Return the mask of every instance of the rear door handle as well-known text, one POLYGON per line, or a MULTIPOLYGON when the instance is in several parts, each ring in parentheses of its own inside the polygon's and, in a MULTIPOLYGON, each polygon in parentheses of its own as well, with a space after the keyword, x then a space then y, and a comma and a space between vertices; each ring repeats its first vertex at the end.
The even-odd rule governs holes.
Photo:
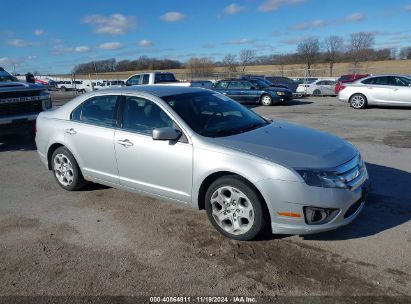
POLYGON ((69 128, 71 129, 67 129, 64 131, 68 134, 73 135, 77 133, 77 131, 73 128, 69 128))
POLYGON ((118 140, 117 143, 127 148, 128 147, 135 145, 130 141, 131 140, 125 139, 123 140, 118 140))
POLYGON ((398 91, 398 88, 394 88, 393 91, 398 91))

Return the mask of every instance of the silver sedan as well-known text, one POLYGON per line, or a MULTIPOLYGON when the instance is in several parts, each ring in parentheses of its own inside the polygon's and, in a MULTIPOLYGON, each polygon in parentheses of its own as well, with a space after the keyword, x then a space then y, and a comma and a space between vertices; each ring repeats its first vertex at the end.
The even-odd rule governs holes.
POLYGON ((411 106, 411 78, 399 75, 374 75, 359 80, 349 84, 344 84, 344 88, 340 90, 338 96, 339 100, 350 104, 350 106, 356 109, 363 109, 370 105, 381 105, 404 106, 411 106))
POLYGON ((164 86, 141 86, 98 91, 79 96, 58 109, 41 113, 37 120, 36 142, 40 158, 62 188, 71 191, 80 189, 89 181, 143 194, 172 200, 200 209, 206 209, 209 219, 216 229, 226 236, 237 240, 249 240, 254 238, 267 226, 276 234, 304 234, 330 230, 350 223, 363 209, 368 188, 368 174, 363 160, 354 146, 335 136, 284 122, 264 119, 245 107, 221 94, 204 89, 164 86))

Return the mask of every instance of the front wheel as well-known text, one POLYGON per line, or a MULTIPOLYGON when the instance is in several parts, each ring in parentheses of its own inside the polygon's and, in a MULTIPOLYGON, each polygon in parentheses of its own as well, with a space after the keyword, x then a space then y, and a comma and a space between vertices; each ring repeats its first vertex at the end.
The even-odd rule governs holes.
POLYGON ((355 94, 351 96, 349 100, 350 104, 351 107, 355 109, 362 109, 366 108, 367 104, 367 101, 366 97, 362 94, 355 94))
POLYGON ((75 159, 68 149, 64 147, 60 147, 53 152, 52 159, 52 168, 53 174, 56 180, 61 187, 66 190, 70 191, 74 191, 78 190, 84 186, 86 182, 75 159))
POLYGON ((223 235, 230 238, 243 241, 252 240, 260 234, 264 228, 266 222, 263 213, 263 202, 260 198, 255 189, 249 185, 241 178, 234 176, 226 176, 218 179, 212 183, 206 193, 206 209, 208 217, 214 227, 223 235))
POLYGON ((272 103, 272 98, 268 95, 263 95, 261 98, 261 104, 264 106, 270 106, 272 103))

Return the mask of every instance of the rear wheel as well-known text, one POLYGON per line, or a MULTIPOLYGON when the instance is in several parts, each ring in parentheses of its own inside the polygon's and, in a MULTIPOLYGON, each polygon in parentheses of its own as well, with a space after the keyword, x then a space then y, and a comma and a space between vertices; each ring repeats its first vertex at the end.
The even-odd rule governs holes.
POLYGON ((316 88, 313 92, 313 96, 322 96, 322 94, 321 90, 317 89, 316 88))
POLYGON ((65 88, 64 86, 59 89, 64 92, 67 91, 66 86, 65 88))
POLYGON ((68 149, 64 147, 60 147, 55 150, 51 158, 53 175, 60 186, 64 189, 70 191, 75 191, 81 189, 86 183, 81 172, 79 167, 75 159, 68 149))
POLYGON ((233 176, 226 176, 218 179, 212 183, 206 193, 206 209, 208 217, 215 228, 222 234, 230 238, 244 241, 253 239, 261 233, 265 225, 265 220, 263 212, 263 205, 264 203, 254 189, 249 184, 239 177, 233 176))
POLYGON ((261 99, 261 104, 264 106, 268 106, 272 105, 272 98, 268 95, 266 94, 262 96, 261 99))
POLYGON ((350 102, 350 106, 355 109, 362 109, 366 108, 367 104, 367 100, 365 96, 362 94, 355 94, 351 96, 349 102, 350 102))

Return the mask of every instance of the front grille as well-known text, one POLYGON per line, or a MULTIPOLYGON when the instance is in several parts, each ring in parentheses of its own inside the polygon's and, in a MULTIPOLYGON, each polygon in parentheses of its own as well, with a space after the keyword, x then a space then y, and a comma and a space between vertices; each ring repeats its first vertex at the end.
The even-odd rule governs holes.
POLYGON ((360 207, 363 201, 363 198, 360 199, 356 202, 350 206, 350 207, 346 212, 344 215, 344 219, 349 217, 355 213, 360 207))
POLYGON ((344 180, 347 185, 351 187, 355 187, 364 175, 366 171, 366 168, 364 163, 362 160, 360 155, 358 155, 350 161, 338 167, 336 171, 336 174, 344 180))
POLYGON ((29 90, 27 91, 22 91, 4 92, 0 92, 0 99, 16 98, 23 97, 28 97, 39 96, 41 92, 41 90, 29 90))
POLYGON ((38 101, 33 101, 21 102, 0 104, 0 117, 6 117, 16 115, 25 114, 29 114, 38 113, 42 111, 42 101, 40 100, 38 101))

